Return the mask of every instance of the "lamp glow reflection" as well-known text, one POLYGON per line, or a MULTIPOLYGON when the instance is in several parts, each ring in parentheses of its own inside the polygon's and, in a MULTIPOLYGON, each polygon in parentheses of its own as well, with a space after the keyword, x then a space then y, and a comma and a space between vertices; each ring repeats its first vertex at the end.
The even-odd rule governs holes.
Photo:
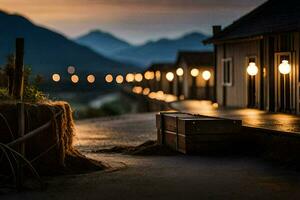
POLYGON ((284 74, 289 74, 291 71, 291 67, 288 61, 289 60, 282 60, 282 62, 279 66, 278 68, 280 73, 286 75, 284 74))

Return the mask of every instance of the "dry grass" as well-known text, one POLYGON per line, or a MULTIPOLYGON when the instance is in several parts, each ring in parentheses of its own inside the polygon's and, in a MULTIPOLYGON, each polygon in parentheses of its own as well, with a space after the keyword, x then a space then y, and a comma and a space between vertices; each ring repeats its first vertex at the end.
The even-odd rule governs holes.
MULTIPOLYGON (((40 134, 30 139, 26 144, 26 157, 32 164, 39 174, 44 175, 55 175, 79 173, 83 173, 91 171, 104 169, 107 167, 100 162, 92 161, 79 153, 73 146, 73 138, 75 135, 75 128, 70 105, 65 102, 48 102, 44 103, 35 104, 25 103, 26 122, 26 132, 29 132, 37 128, 51 120, 52 122, 52 126, 44 131, 40 134), (62 114, 55 118, 55 114, 62 110, 62 114)), ((6 144, 12 141, 12 138, 17 138, 16 134, 18 129, 16 107, 16 103, 12 102, 0 103, 0 111, 2 118, 0 118, 0 132, 4 134, 0 134, 0 142, 6 144)))

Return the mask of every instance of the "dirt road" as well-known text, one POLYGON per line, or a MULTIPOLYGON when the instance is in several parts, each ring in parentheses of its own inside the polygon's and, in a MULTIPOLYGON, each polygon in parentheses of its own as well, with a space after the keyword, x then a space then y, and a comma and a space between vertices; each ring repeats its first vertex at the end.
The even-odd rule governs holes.
POLYGON ((160 156, 129 156, 117 154, 98 154, 88 153, 92 150, 111 147, 113 145, 135 145, 156 137, 154 118, 154 113, 138 115, 129 115, 113 118, 94 119, 77 122, 77 129, 78 133, 75 145, 88 156, 109 163, 115 171, 102 171, 88 174, 64 177, 47 178, 48 188, 44 191, 29 191, 17 194, 1 196, 0 199, 44 200, 51 199, 70 199, 74 200, 91 199, 111 200, 118 199, 173 199, 256 199, 300 199, 300 173, 273 166, 257 158, 237 157, 208 157, 179 155, 166 157, 160 156))

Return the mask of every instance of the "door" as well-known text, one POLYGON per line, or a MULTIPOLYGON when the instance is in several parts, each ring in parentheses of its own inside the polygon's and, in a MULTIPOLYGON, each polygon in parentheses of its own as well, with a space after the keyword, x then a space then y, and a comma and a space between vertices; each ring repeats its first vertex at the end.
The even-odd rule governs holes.
POLYGON ((296 75, 295 66, 294 53, 290 52, 282 52, 278 53, 275 53, 275 64, 274 68, 275 76, 275 110, 279 112, 294 113, 295 113, 296 109, 296 75))

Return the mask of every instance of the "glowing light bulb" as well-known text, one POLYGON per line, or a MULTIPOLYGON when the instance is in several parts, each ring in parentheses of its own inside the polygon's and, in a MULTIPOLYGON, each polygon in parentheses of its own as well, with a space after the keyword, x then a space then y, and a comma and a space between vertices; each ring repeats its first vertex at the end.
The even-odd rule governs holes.
POLYGON ((174 77, 174 74, 172 72, 168 72, 166 75, 166 79, 170 82, 173 81, 174 77))
POLYGON ((202 76, 204 80, 208 81, 211 77, 211 72, 207 70, 206 70, 202 72, 202 76))
POLYGON ((177 76, 183 76, 184 72, 185 71, 181 68, 178 68, 176 71, 177 76))
POLYGON ((279 66, 279 72, 282 74, 289 74, 291 71, 291 67, 288 61, 289 60, 282 60, 282 62, 279 66))
POLYGON ((254 76, 257 75, 258 71, 258 68, 254 62, 250 62, 248 67, 247 68, 247 72, 250 76, 254 76))
POLYGON ((199 70, 195 68, 194 67, 191 71, 191 76, 196 77, 199 75, 199 70))

